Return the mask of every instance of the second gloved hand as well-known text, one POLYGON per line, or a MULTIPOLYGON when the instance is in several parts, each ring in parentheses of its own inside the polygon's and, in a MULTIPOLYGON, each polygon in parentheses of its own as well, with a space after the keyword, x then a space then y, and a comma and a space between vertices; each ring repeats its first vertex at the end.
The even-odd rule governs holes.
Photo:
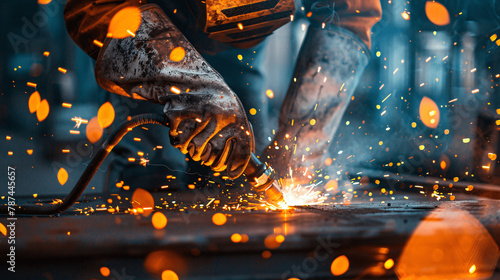
POLYGON ((164 110, 169 122, 171 144, 185 153, 189 153, 193 160, 202 162, 217 172, 226 170, 229 178, 237 178, 244 172, 254 149, 254 140, 253 133, 240 100, 226 84, 220 75, 206 62, 168 18, 157 5, 145 5, 140 8, 141 14, 141 24, 134 37, 129 37, 122 39, 106 39, 97 59, 96 76, 98 83, 106 90, 133 98, 144 99, 165 105, 164 110))

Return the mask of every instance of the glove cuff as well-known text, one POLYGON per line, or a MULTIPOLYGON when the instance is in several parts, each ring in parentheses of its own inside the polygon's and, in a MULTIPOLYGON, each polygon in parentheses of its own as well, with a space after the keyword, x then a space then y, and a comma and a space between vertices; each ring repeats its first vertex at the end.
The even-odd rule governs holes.
POLYGON ((95 68, 95 74, 98 84, 106 90, 118 94, 138 99, 144 99, 164 105, 170 95, 198 91, 201 84, 203 88, 234 95, 219 74, 208 64, 158 6, 154 4, 148 4, 140 7, 141 15, 141 23, 134 36, 127 37, 122 39, 106 38, 99 53, 95 68))

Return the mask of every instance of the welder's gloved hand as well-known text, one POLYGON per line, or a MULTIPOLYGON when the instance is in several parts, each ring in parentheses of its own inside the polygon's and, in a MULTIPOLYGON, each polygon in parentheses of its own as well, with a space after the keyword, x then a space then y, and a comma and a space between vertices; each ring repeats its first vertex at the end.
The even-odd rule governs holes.
POLYGON ((165 15, 157 5, 145 5, 140 7, 142 21, 134 37, 119 39, 107 38, 98 57, 96 67, 96 79, 105 90, 131 97, 145 99, 165 105, 164 111, 169 122, 171 144, 185 153, 189 153, 193 160, 200 161, 217 172, 226 170, 229 177, 233 179, 238 177, 244 172, 254 148, 254 139, 252 130, 240 101, 235 94, 226 84, 220 75, 209 65, 165 15))

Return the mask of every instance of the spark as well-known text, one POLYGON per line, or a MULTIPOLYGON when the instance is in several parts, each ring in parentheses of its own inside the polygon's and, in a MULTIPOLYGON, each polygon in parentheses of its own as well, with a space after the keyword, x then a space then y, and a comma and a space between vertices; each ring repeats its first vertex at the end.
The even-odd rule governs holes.
POLYGON ((141 157, 140 160, 139 164, 145 167, 149 161, 149 159, 146 159, 141 157))
POLYGON ((170 91, 176 94, 180 94, 181 92, 182 91, 178 88, 174 86, 173 85, 170 89, 170 91))
POLYGON ((325 194, 315 188, 320 185, 322 181, 313 184, 307 185, 302 185, 294 182, 291 167, 290 172, 291 183, 284 185, 279 183, 283 182, 280 180, 277 184, 280 188, 283 194, 284 199, 287 205, 290 206, 311 205, 315 205, 323 203, 327 198, 325 194))
POLYGON ((403 18, 403 19, 407 20, 411 19, 410 18, 409 14, 405 11, 401 13, 401 15, 403 18))
POLYGON ((382 100, 382 103, 386 101, 392 94, 391 92, 389 95, 382 100))
POLYGON ((103 45, 103 43, 98 40, 94 40, 93 43, 94 44, 98 46, 98 47, 102 47, 103 45))
POLYGON ((127 34, 128 33, 133 37, 135 37, 135 33, 127 29, 126 32, 127 30, 127 34))
POLYGON ((73 127, 79 129, 82 123, 83 124, 88 124, 88 120, 84 119, 80 118, 82 117, 76 117, 76 116, 70 120, 75 121, 75 126, 73 127))

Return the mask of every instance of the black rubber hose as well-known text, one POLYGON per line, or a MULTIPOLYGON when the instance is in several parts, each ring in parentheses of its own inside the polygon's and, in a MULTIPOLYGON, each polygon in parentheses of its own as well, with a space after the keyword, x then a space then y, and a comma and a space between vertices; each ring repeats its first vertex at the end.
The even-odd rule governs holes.
MULTIPOLYGON (((62 203, 55 204, 16 206, 11 206, 10 210, 14 208, 15 215, 52 215, 61 213, 68 209, 76 202, 92 179, 102 163, 111 151, 129 131, 138 126, 146 124, 159 124, 164 126, 168 126, 167 121, 165 116, 154 114, 142 114, 133 117, 129 120, 123 122, 111 133, 91 161, 69 194, 64 198, 62 203)), ((9 213, 9 207, 5 205, 0 205, 0 215, 5 215, 9 213)))

